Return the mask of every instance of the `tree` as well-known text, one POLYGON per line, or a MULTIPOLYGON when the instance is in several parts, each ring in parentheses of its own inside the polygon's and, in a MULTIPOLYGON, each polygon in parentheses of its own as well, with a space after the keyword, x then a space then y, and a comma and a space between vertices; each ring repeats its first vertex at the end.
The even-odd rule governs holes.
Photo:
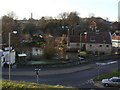
POLYGON ((8 46, 9 42, 8 38, 9 39, 8 37, 10 36, 8 36, 10 32, 11 33, 10 37, 11 41, 11 43, 10 43, 13 48, 18 52, 22 51, 20 52, 22 52, 23 49, 20 48, 23 47, 23 46, 20 40, 21 40, 21 39, 20 35, 21 37, 20 32, 17 21, 13 19, 14 17, 13 13, 12 15, 4 15, 2 18, 2 38, 3 42, 5 42, 8 46), (17 31, 17 34, 13 34, 13 31, 17 31))
POLYGON ((68 23, 69 25, 74 27, 75 25, 79 24, 80 20, 80 19, 77 12, 71 12, 68 16, 67 21, 68 19, 68 23))
POLYGON ((2 38, 4 42, 8 43, 8 33, 13 31, 14 29, 15 31, 15 23, 14 19, 5 15, 5 16, 2 17, 2 34, 3 38, 2 38))
POLYGON ((46 37, 46 42, 44 46, 43 53, 44 51, 44 56, 46 59, 50 59, 51 58, 55 55, 56 55, 57 52, 55 40, 53 37, 48 37, 47 39, 46 37))
POLYGON ((36 26, 32 23, 27 23, 25 26, 24 30, 23 28, 23 33, 26 34, 30 34, 32 37, 33 33, 37 32, 36 31, 36 26))
POLYGON ((58 17, 59 19, 64 20, 68 18, 69 13, 65 12, 61 13, 58 15, 58 17))
POLYGON ((12 12, 8 12, 7 15, 9 17, 14 19, 15 21, 17 18, 19 17, 17 17, 15 12, 11 11, 12 12))

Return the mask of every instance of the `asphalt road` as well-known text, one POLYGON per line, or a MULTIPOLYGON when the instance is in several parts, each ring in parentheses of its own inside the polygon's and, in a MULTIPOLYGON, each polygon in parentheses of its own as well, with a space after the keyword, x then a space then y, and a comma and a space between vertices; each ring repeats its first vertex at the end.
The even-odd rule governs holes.
MULTIPOLYGON (((93 81, 91 79, 99 75, 102 75, 110 72, 116 70, 118 70, 119 66, 118 68, 118 63, 115 63, 113 64, 101 66, 98 68, 95 64, 88 68, 87 68, 80 70, 80 69, 74 72, 68 73, 57 74, 56 71, 56 69, 51 72, 56 73, 54 74, 42 74, 46 71, 47 73, 47 69, 42 69, 40 72, 39 79, 39 83, 42 84, 59 85, 74 87, 81 88, 99 88, 99 87, 94 85, 93 81)), ((34 68, 21 68, 17 69, 17 67, 15 70, 15 68, 11 70, 11 80, 21 81, 32 82, 36 82, 36 74, 34 70, 34 68)), ((8 79, 8 68, 3 68, 3 79, 8 79)), ((68 69, 63 69, 65 70, 64 73, 66 70, 66 73, 68 69)), ((86 65, 86 67, 88 66, 90 65, 86 65)), ((74 69, 69 68, 72 70, 74 69)), ((50 71, 49 69, 48 72, 50 71)), ((73 66, 72 68, 74 68, 73 66)), ((80 68, 82 68, 81 66, 80 68)))

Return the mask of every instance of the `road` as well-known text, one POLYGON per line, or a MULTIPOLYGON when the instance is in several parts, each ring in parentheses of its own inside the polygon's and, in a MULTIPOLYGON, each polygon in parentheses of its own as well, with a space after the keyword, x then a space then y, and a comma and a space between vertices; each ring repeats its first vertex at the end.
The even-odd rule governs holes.
MULTIPOLYGON (((98 88, 98 86, 95 86, 91 79, 99 75, 101 75, 108 73, 115 70, 118 70, 119 66, 118 68, 118 63, 111 64, 107 65, 101 66, 98 68, 95 64, 95 63, 91 65, 90 66, 89 64, 83 67, 82 65, 82 67, 78 66, 74 68, 75 67, 69 68, 65 68, 61 70, 57 69, 53 70, 52 69, 48 70, 43 68, 40 72, 39 79, 39 83, 42 84, 59 85, 74 87, 81 88, 98 88), (64 72, 62 73, 58 73, 58 71, 60 72, 64 72), (84 68, 87 67, 88 67, 89 66, 89 68, 84 68), (71 69, 71 73, 70 71, 71 69), (98 73, 99 70, 99 74, 98 73), (81 69, 82 68, 84 69, 81 69), (75 71, 72 71, 73 70, 75 71), (47 72, 49 73, 46 73, 47 72)), ((21 81, 32 82, 36 82, 36 74, 34 70, 34 68, 18 68, 20 69, 15 68, 11 70, 11 78, 12 80, 21 81)), ((8 68, 3 68, 3 79, 8 79, 8 68)))

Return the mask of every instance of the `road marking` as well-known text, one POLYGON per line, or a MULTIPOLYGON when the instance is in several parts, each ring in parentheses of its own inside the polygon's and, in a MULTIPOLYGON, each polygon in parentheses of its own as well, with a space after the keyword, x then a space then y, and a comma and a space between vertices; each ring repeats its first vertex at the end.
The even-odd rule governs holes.
POLYGON ((119 62, 117 61, 110 61, 112 62, 102 63, 97 62, 96 65, 101 66, 112 64, 119 62))
POLYGON ((87 83, 93 83, 94 85, 94 81, 91 79, 87 81, 89 82, 87 83))

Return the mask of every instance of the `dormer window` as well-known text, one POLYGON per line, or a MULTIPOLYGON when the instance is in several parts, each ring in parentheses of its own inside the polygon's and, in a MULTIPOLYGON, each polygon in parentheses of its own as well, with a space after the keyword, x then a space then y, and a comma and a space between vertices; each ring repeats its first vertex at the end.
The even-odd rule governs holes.
POLYGON ((106 42, 106 38, 104 36, 103 38, 103 42, 106 42))
POLYGON ((91 42, 95 42, 95 36, 91 36, 90 39, 91 42))
POLYGON ((100 33, 99 30, 96 30, 96 34, 99 34, 100 33))

